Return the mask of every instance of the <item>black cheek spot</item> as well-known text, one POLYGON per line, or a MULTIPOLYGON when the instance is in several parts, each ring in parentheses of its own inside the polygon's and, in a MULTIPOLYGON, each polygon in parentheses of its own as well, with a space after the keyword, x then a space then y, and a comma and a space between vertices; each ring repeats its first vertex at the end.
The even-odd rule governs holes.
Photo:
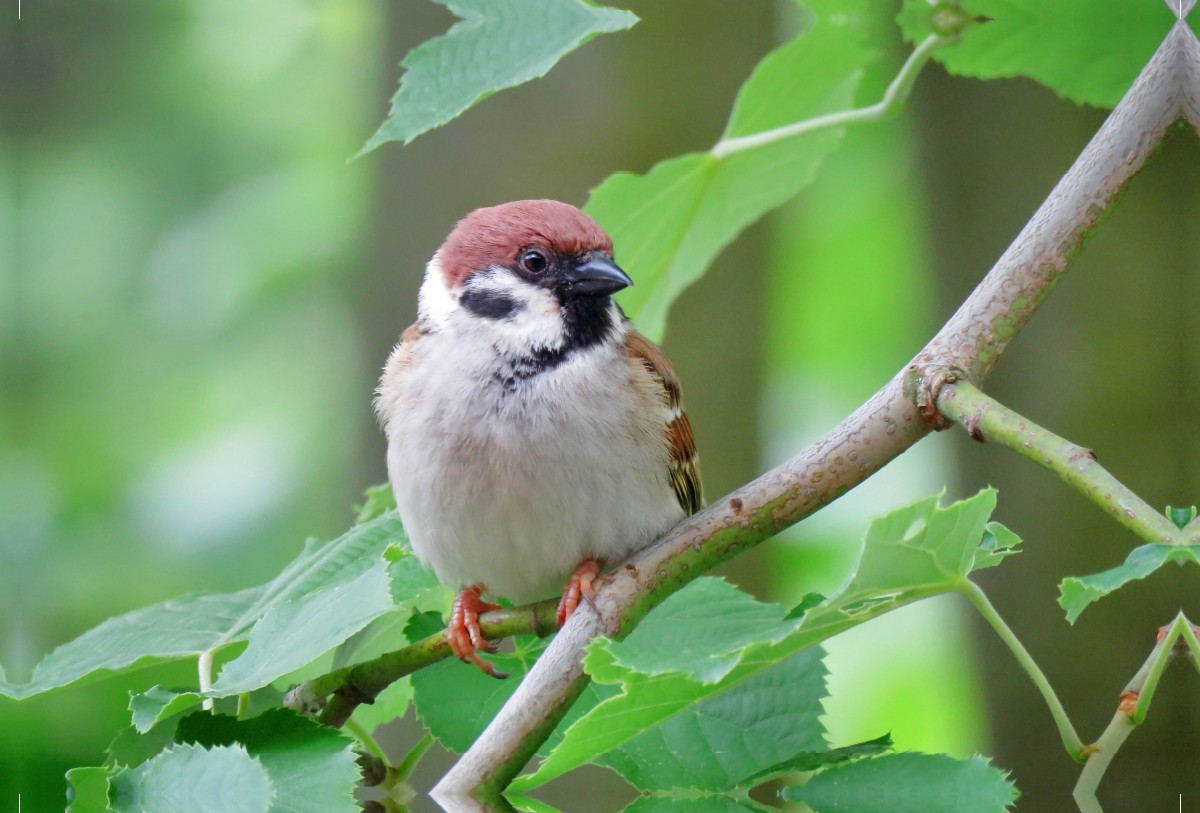
POLYGON ((478 316, 494 319, 503 319, 509 317, 516 311, 520 309, 520 305, 514 300, 500 293, 492 291, 474 291, 470 290, 463 293, 460 299, 460 304, 469 311, 478 316))

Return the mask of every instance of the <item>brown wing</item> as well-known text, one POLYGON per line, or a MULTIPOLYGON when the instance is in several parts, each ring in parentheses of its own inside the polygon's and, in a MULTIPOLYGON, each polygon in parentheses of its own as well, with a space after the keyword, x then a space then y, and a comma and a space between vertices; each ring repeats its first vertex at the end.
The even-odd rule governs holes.
POLYGON ((633 360, 639 361, 660 385, 665 418, 664 437, 670 451, 670 465, 669 478, 679 503, 686 514, 691 515, 703 507, 703 495, 694 440, 690 423, 682 407, 680 384, 667 358, 655 344, 634 330, 630 330, 627 336, 626 354, 633 360))
POLYGON ((399 381, 402 375, 411 362, 414 342, 423 334, 418 323, 414 323, 402 333, 400 342, 395 346, 386 363, 377 389, 374 404, 377 417, 386 430, 388 417, 399 395, 399 381))

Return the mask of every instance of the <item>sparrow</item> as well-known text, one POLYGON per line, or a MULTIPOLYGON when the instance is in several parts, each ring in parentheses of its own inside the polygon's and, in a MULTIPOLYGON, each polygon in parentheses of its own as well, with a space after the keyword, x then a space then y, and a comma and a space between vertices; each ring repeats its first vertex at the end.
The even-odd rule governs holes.
POLYGON ((702 490, 692 429, 682 408, 680 384, 663 351, 635 330, 611 295, 634 283, 614 261, 612 240, 594 220, 574 206, 551 200, 526 200, 475 210, 460 221, 428 262, 419 295, 417 322, 405 330, 386 363, 374 403, 387 439, 387 466, 399 513, 415 554, 442 582, 459 588, 447 633, 454 655, 497 677, 505 677, 476 650, 497 651, 480 633, 478 615, 500 607, 483 599, 484 592, 520 603, 561 593, 556 620, 560 627, 583 598, 590 601, 600 569, 638 550, 702 507, 702 490))

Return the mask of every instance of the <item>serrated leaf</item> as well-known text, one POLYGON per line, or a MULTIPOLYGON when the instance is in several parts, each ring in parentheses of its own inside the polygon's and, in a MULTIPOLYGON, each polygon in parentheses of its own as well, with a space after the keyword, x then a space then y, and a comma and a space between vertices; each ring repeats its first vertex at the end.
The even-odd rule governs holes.
POLYGON ((730 690, 702 701, 596 759, 596 763, 614 770, 640 790, 665 791, 684 788, 716 792, 730 790, 749 777, 795 756, 798 752, 825 751, 824 728, 820 721, 827 672, 822 661, 825 653, 820 647, 812 647, 776 664, 730 690))
POLYGON ((557 61, 595 35, 627 29, 639 20, 632 13, 577 0, 435 0, 461 19, 445 35, 426 41, 412 50, 401 64, 406 69, 386 120, 365 146, 364 153, 392 139, 408 143, 420 134, 448 122, 490 94, 544 76, 557 61))
POLYGON ((229 716, 198 712, 183 718, 175 732, 176 741, 210 747, 229 746, 244 747, 248 753, 259 761, 271 780, 276 793, 269 813, 355 813, 358 809, 351 795, 359 776, 352 738, 287 709, 272 709, 253 719, 241 721, 229 716))
POLYGON ((616 665, 646 675, 677 672, 704 683, 716 682, 726 676, 736 665, 745 647, 751 643, 780 641, 801 624, 800 618, 788 618, 789 612, 781 605, 759 602, 721 578, 701 577, 668 598, 624 641, 610 643, 609 650, 616 665))
MULTIPOLYGON (((1027 76, 1076 102, 1114 108, 1170 29, 1175 19, 1164 3, 1109 0, 970 0, 964 4, 969 13, 990 18, 987 23, 971 25, 964 31, 960 43, 939 50, 934 56, 952 73, 986 79, 1027 76)), ((930 5, 924 0, 907 0, 898 18, 906 39, 916 43, 928 36, 930 5)))
POLYGON ((109 767, 136 767, 151 759, 174 742, 174 733, 179 721, 183 717, 182 713, 170 717, 151 728, 148 732, 140 733, 132 725, 119 732, 106 749, 107 757, 105 765, 109 767))
POLYGON ((785 789, 782 794, 788 800, 805 802, 818 813, 1001 813, 1016 800, 1017 791, 1004 773, 979 756, 962 761, 941 754, 896 753, 857 761, 823 770, 804 785, 785 789))
POLYGON ((118 813, 162 813, 166 811, 187 811, 191 813, 269 813, 275 790, 264 767, 240 745, 220 746, 209 749, 194 745, 176 744, 137 768, 121 770, 112 780, 117 794, 111 808, 118 813))
MULTIPOLYGON (((770 643, 772 636, 744 647, 737 665, 718 683, 704 684, 679 671, 643 674, 618 664, 611 639, 598 639, 589 645, 584 664, 594 683, 621 685, 622 692, 600 703, 578 722, 566 729, 562 742, 532 775, 518 777, 510 787, 522 793, 621 745, 693 705, 737 685, 802 650, 887 611, 921 598, 952 590, 961 585, 974 565, 990 512, 995 508, 996 491, 987 489, 971 498, 940 509, 935 495, 871 521, 856 570, 835 596, 804 614, 799 627, 777 643, 770 643)), ((633 630, 628 640, 634 640, 641 628, 633 630)), ((664 650, 662 658, 673 659, 673 654, 664 650)), ((694 589, 689 585, 679 595, 694 589)))
POLYGON ((145 734, 153 727, 170 717, 201 703, 203 698, 200 694, 192 692, 177 693, 156 685, 143 693, 131 692, 129 708, 132 713, 132 723, 138 734, 145 734))
POLYGON ((1067 619, 1072 625, 1087 606, 1132 580, 1145 578, 1167 562, 1172 561, 1182 564, 1189 561, 1200 565, 1196 547, 1147 544, 1133 549, 1121 566, 1090 576, 1065 578, 1059 585, 1060 595, 1058 602, 1067 613, 1067 619))
POLYGON ((88 678, 93 679, 173 660, 193 658, 206 651, 218 650, 247 639, 255 625, 274 609, 315 592, 334 589, 352 581, 377 564, 384 549, 392 542, 407 543, 397 514, 391 513, 357 526, 331 543, 308 542, 302 553, 274 579, 265 585, 229 594, 187 596, 111 618, 72 641, 57 648, 37 665, 31 681, 10 691, 18 700, 88 678))
POLYGON ((250 634, 245 652, 225 666, 211 691, 213 696, 227 696, 261 688, 281 676, 300 668, 338 645, 395 606, 389 588, 390 581, 387 563, 380 558, 372 567, 352 581, 330 588, 315 591, 300 598, 273 606, 254 627, 250 634))
POLYGON ((875 739, 835 749, 816 751, 802 752, 765 769, 743 780, 744 785, 760 782, 773 775, 785 772, 811 772, 834 765, 845 763, 866 756, 879 755, 891 750, 893 744, 890 733, 875 739))
POLYGON ((65 813, 109 813, 109 793, 111 770, 100 767, 84 767, 67 770, 66 777, 69 785, 68 794, 70 803, 65 813))
MULTIPOLYGON (((824 157, 839 145, 844 129, 819 130, 717 159, 708 154, 688 154, 659 163, 645 175, 616 173, 593 191, 585 209, 611 234, 619 262, 637 284, 619 293, 617 298, 641 331, 655 341, 662 341, 668 309, 681 292, 703 275, 714 258, 748 226, 798 193, 811 180, 824 157)), ((875 55, 866 43, 867 29, 860 18, 865 14, 867 0, 813 0, 805 5, 815 19, 809 29, 762 60, 739 92, 725 134, 727 138, 748 135, 850 107, 864 67, 875 55)))

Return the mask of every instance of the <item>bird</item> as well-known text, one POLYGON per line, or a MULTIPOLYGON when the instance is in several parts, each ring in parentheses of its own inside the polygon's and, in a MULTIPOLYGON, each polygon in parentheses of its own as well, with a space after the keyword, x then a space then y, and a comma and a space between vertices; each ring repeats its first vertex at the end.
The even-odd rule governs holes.
POLYGON ((612 238, 592 218, 574 206, 554 200, 523 200, 477 209, 459 221, 427 264, 418 296, 418 316, 389 355, 376 391, 375 408, 387 441, 387 468, 399 515, 414 553, 442 582, 458 589, 446 633, 453 655, 495 677, 506 677, 477 651, 498 651, 480 632, 478 614, 501 607, 482 598, 485 593, 519 603, 561 595, 555 619, 559 628, 583 600, 593 601, 593 582, 604 569, 642 548, 704 505, 696 448, 677 377, 663 351, 636 330, 612 295, 634 283, 614 260, 612 238))

